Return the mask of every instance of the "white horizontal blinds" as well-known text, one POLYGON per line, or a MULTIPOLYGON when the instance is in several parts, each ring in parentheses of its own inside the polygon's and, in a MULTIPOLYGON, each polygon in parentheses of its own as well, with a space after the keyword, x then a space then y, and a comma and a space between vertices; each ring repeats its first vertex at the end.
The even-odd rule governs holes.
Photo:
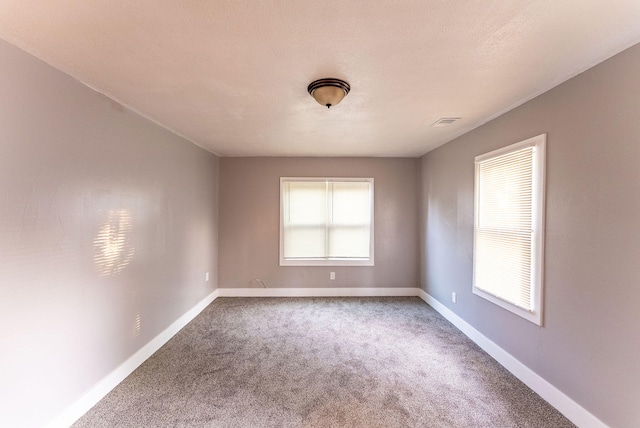
POLYGON ((532 285, 532 257, 533 227, 532 223, 534 147, 529 147, 482 161, 476 163, 476 177, 478 181, 475 238, 475 287, 529 311, 534 311, 534 303, 532 285))
POLYGON ((315 180, 310 179, 303 181, 284 181, 283 225, 284 229, 283 242, 283 250, 284 258, 289 260, 302 259, 368 259, 370 255, 371 223, 371 195, 372 183, 368 181, 347 181, 315 180))
POLYGON ((329 184, 330 194, 330 216, 328 228, 328 256, 332 258, 370 258, 371 201, 370 194, 371 182, 333 182, 329 184))
POLYGON ((283 222, 285 230, 284 237, 284 258, 323 258, 326 254, 326 233, 328 208, 327 199, 327 181, 287 181, 285 185, 283 222))

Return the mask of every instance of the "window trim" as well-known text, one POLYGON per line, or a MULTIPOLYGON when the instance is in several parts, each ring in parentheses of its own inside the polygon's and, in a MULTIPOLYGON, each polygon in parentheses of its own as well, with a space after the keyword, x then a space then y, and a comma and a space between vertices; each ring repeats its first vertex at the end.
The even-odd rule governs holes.
POLYGON ((477 295, 523 318, 540 326, 543 324, 544 262, 545 213, 546 155, 546 133, 528 139, 475 157, 474 188, 474 211, 473 280, 472 293, 477 295), (534 147, 532 189, 532 224, 533 230, 531 256, 533 310, 527 310, 476 287, 476 231, 478 227, 479 213, 479 200, 480 196, 478 174, 478 163, 513 152, 524 149, 530 147, 534 147))
POLYGON ((279 266, 375 266, 374 241, 375 232, 374 225, 374 178, 336 177, 280 177, 280 219, 279 242, 279 266), (370 183, 370 229, 369 252, 369 258, 355 259, 341 259, 337 258, 327 259, 310 258, 302 259, 286 259, 284 256, 284 186, 287 181, 330 182, 366 182, 370 183))

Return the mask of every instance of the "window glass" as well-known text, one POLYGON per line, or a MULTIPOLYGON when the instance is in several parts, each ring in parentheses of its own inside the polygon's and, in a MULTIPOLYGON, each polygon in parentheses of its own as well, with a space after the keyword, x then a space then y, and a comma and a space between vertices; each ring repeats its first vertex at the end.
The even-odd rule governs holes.
POLYGON ((331 178, 281 178, 281 208, 280 265, 373 265, 373 178, 363 178, 335 179, 331 178))
POLYGON ((544 156, 546 136, 542 135, 525 141, 476 157, 475 168, 474 272, 473 292, 537 324, 541 324, 543 239, 544 189, 544 156))

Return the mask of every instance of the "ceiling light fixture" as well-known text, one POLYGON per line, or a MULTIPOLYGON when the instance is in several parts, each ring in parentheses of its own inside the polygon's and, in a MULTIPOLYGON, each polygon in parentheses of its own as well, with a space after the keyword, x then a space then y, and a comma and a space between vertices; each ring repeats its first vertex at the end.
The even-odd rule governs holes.
POLYGON ((323 78, 310 83, 307 89, 310 95, 320 104, 329 108, 340 103, 345 96, 350 92, 350 85, 346 82, 342 80, 333 78, 323 78))

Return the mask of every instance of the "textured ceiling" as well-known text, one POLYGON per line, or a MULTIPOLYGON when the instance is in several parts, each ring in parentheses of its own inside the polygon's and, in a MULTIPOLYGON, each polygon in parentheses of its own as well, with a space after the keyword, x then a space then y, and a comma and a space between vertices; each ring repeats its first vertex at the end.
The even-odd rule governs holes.
POLYGON ((640 41, 640 0, 576 0, 520 1, 490 0, 450 1, 420 0, 384 1, 307 0, 285 1, 265 0, 173 1, 1 0, 0 5, 0 36, 88 85, 214 153, 225 156, 419 156, 535 96, 640 41), (341 104, 328 110, 316 104, 306 91, 307 83, 321 77, 339 77, 351 83, 352 91, 341 104), (463 118, 449 127, 429 127, 442 116, 463 118))

